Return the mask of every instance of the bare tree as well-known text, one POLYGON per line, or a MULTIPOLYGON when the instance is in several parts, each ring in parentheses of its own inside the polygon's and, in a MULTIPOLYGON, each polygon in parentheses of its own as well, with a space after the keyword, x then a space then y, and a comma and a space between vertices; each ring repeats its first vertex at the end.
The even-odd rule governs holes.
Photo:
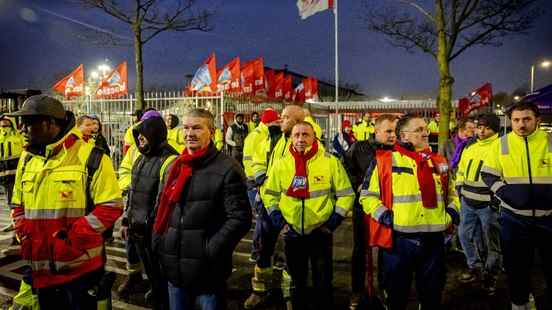
POLYGON ((141 110, 145 107, 144 98, 143 75, 143 59, 142 54, 143 46, 159 34, 166 31, 180 31, 182 32, 196 30, 201 31, 211 31, 210 20, 213 15, 213 11, 197 8, 196 0, 178 0, 172 1, 150 0, 134 0, 129 4, 125 1, 121 2, 114 0, 76 0, 87 7, 101 10, 109 15, 130 26, 134 36, 135 65, 136 73, 136 85, 135 90, 137 105, 141 110))
POLYGON ((363 17, 370 30, 384 34, 393 46, 400 47, 412 52, 416 50, 429 54, 435 59, 437 65, 439 77, 439 89, 437 101, 441 117, 439 139, 439 152, 442 153, 444 144, 449 134, 449 118, 452 110, 451 106, 452 88, 454 81, 450 68, 451 62, 470 48, 479 45, 501 47, 503 37, 523 33, 532 28, 536 18, 540 13, 536 6, 538 0, 433 0, 432 8, 426 8, 423 3, 430 3, 430 1, 402 0, 391 1, 387 0, 364 0, 367 10, 363 17), (389 4, 383 7, 383 3, 389 4))

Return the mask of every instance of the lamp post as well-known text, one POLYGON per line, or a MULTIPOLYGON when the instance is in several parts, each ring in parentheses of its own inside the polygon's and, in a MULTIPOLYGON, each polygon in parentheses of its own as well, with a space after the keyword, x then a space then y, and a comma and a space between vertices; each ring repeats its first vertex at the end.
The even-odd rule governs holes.
MULTIPOLYGON (((535 70, 535 64, 533 64, 531 65, 530 84, 530 92, 532 93, 534 90, 535 70)), ((551 66, 552 64, 550 61, 544 61, 539 64, 539 66, 543 68, 547 68, 551 66)))

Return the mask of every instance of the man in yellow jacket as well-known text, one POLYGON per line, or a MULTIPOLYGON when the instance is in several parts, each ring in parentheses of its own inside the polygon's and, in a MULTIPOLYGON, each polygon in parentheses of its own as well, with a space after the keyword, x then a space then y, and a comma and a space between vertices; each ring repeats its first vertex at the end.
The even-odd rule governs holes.
POLYGON ((373 134, 375 133, 375 129, 372 123, 371 122, 371 118, 369 113, 365 113, 362 120, 360 124, 357 124, 353 126, 353 133, 357 141, 364 141, 370 139, 373 134))
POLYGON ((490 113, 480 115, 477 119, 477 140, 473 139, 467 144, 462 153, 456 176, 456 185, 459 190, 458 193, 461 197, 461 219, 458 234, 467 262, 469 272, 461 275, 461 282, 470 282, 476 280, 483 280, 483 288, 490 294, 495 294, 496 276, 500 268, 500 251, 499 238, 500 228, 497 218, 496 202, 490 190, 481 178, 481 168, 493 144, 497 140, 500 129, 500 120, 496 115, 490 113))
POLYGON ((11 207, 17 235, 21 241, 21 257, 31 265, 33 288, 38 289, 38 296, 41 309, 76 309, 89 308, 91 304, 96 304, 97 298, 93 296, 104 274, 105 254, 103 233, 113 225, 122 212, 122 198, 111 159, 89 143, 84 142, 80 132, 75 126, 75 117, 71 112, 65 111, 61 102, 54 98, 44 95, 36 95, 26 99, 20 110, 10 115, 20 117, 23 125, 22 131, 28 138, 28 146, 21 156, 17 170, 11 207), (93 159, 94 167, 90 164, 93 159))
POLYGON ((314 299, 315 309, 333 309, 333 298, 332 279, 333 275, 332 244, 333 232, 338 226, 352 207, 355 195, 345 170, 337 158, 319 148, 312 125, 306 122, 299 122, 293 128, 291 136, 293 144, 287 149, 283 158, 276 162, 269 175, 264 191, 265 197, 264 201, 275 230, 279 231, 287 226, 284 238, 287 264, 294 286, 292 293, 293 309, 308 309, 307 289, 308 261, 312 263, 312 275, 316 298, 314 299))
POLYGON ((18 163, 21 154, 25 143, 24 138, 16 128, 14 120, 2 115, 0 118, 0 182, 7 194, 8 204, 10 203, 11 199, 15 180, 15 176, 18 163))
POLYGON ((540 129, 540 112, 537 106, 531 103, 522 102, 513 106, 508 114, 512 124, 512 132, 499 138, 493 145, 485 159, 481 173, 484 182, 500 201, 501 245, 513 310, 529 309, 529 296, 531 292, 531 268, 533 264, 535 250, 539 251, 548 291, 545 296, 552 297, 552 269, 550 265, 552 261, 551 241, 552 237, 552 135, 540 129))
MULTIPOLYGON (((429 131, 422 117, 410 115, 405 115, 398 121, 396 129, 399 142, 391 153, 385 153, 387 157, 376 154, 376 164, 368 168, 359 199, 364 211, 383 229, 391 229, 392 236, 373 244, 380 246, 383 287, 388 298, 388 309, 406 309, 412 281, 415 273, 418 298, 422 309, 436 309, 440 307, 441 295, 444 288, 446 275, 445 266, 445 231, 451 231, 459 222, 459 204, 455 189, 450 178, 446 158, 430 152, 428 141, 429 131)), ((376 230, 370 225, 370 243, 375 239, 376 230)))

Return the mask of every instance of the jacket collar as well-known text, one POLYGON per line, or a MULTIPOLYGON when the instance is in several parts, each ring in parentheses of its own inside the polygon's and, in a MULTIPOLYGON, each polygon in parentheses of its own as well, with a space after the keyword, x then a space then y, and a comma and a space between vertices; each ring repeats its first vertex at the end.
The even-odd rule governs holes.
POLYGON ((497 138, 498 140, 498 133, 495 133, 495 134, 488 138, 483 140, 479 139, 478 139, 477 143, 482 146, 488 145, 495 141, 497 138))
POLYGON ((518 136, 517 134, 512 131, 511 134, 518 139, 523 140, 526 138, 528 142, 531 142, 535 140, 542 139, 543 136, 546 137, 547 133, 542 130, 543 129, 537 128, 533 133, 526 137, 518 136))

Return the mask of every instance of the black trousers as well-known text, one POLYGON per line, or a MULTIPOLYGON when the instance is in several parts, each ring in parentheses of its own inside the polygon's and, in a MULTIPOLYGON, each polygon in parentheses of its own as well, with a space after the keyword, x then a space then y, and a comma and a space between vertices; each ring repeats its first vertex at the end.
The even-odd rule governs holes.
POLYGON ((151 244, 151 233, 147 233, 143 235, 130 232, 129 237, 134 244, 139 257, 142 262, 147 276, 151 285, 154 303, 153 305, 154 309, 169 309, 167 281, 162 275, 160 266, 153 252, 151 244))
POLYGON ((37 290, 40 308, 44 310, 56 309, 63 310, 97 310, 97 298, 89 294, 89 290, 93 289, 99 282, 104 272, 102 267, 100 270, 94 271, 86 274, 68 283, 52 287, 42 288, 37 290))
POLYGON ((365 291, 366 259, 366 238, 365 234, 364 213, 362 207, 359 203, 355 202, 353 209, 353 245, 351 271, 352 292, 356 294, 363 294, 365 291))
POLYGON ((314 288, 314 294, 312 299, 315 309, 333 309, 333 291, 332 287, 333 273, 333 235, 316 230, 311 233, 312 234, 301 236, 294 233, 292 237, 289 233, 284 237, 285 243, 285 251, 288 269, 292 279, 292 285, 291 296, 294 309, 308 309, 307 283, 307 279, 309 267, 309 260, 312 271, 312 281, 314 288))

